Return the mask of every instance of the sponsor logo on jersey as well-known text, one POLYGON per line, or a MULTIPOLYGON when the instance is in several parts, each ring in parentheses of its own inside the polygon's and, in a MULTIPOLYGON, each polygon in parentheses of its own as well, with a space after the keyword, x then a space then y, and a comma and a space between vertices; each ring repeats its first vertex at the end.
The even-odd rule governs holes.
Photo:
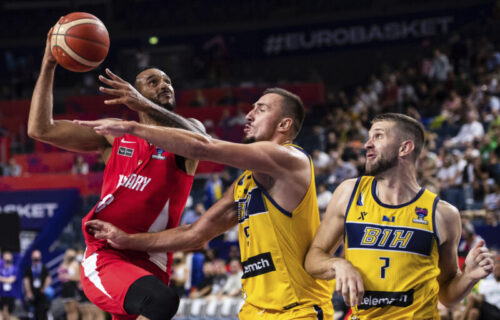
POLYGON ((390 218, 385 215, 383 215, 383 217, 382 221, 387 222, 395 222, 395 218, 394 216, 390 218))
POLYGON ((374 308, 390 306, 399 307, 408 307, 413 303, 413 299, 414 289, 403 292, 395 292, 373 291, 365 291, 364 296, 358 308, 365 310, 370 308, 374 308))
POLYGON ((252 257, 242 263, 243 270, 243 274, 242 279, 248 278, 260 275, 271 272, 276 270, 272 259, 271 252, 266 252, 268 253, 263 253, 252 257))
POLYGON ((411 220, 415 223, 423 224, 427 225, 428 223, 428 221, 424 220, 427 215, 428 215, 428 211, 426 208, 422 208, 416 207, 415 211, 418 218, 411 220))
POLYGON ((117 185, 117 189, 120 186, 134 190, 139 191, 144 191, 144 190, 149 183, 150 183, 152 179, 148 177, 140 175, 134 173, 129 176, 121 175, 119 176, 119 180, 117 185))
POLYGON ((356 219, 359 220, 364 220, 365 217, 368 213, 364 211, 363 210, 360 214, 360 216, 356 219))
POLYGON ((164 151, 164 150, 160 148, 156 148, 156 150, 157 154, 153 154, 152 157, 154 159, 161 160, 165 160, 165 156, 162 155, 164 151))
POLYGON ((118 150, 118 155, 129 157, 132 157, 134 150, 134 149, 129 148, 120 146, 118 150))
POLYGON ((134 141, 130 141, 124 140, 123 137, 120 141, 123 143, 137 143, 134 141))

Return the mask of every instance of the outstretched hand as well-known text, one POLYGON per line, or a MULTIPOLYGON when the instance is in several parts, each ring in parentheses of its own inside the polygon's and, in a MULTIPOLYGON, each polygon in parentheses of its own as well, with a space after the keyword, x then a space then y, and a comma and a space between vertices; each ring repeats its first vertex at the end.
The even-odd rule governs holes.
POLYGON ((126 233, 117 227, 110 223, 99 220, 91 220, 87 222, 86 221, 85 226, 88 232, 98 239, 105 239, 113 247, 119 249, 130 249, 130 234, 126 233))
POLYGON ((465 262, 465 273, 474 280, 477 281, 485 277, 492 272, 494 267, 494 263, 492 255, 489 251, 485 246, 485 241, 481 240, 473 247, 467 255, 465 262))
POLYGON ((136 123, 135 121, 125 121, 109 119, 101 119, 99 120, 91 121, 75 120, 72 121, 82 126, 93 128, 95 132, 101 135, 111 135, 116 137, 120 137, 126 134, 131 134, 136 123))
POLYGON ((123 104, 133 110, 138 112, 148 110, 151 102, 140 93, 128 82, 124 80, 106 68, 106 73, 109 78, 104 77, 103 75, 99 75, 99 80, 108 86, 110 88, 99 86, 99 90, 104 93, 109 95, 116 96, 116 98, 112 99, 105 100, 104 103, 109 105, 116 104, 123 104))

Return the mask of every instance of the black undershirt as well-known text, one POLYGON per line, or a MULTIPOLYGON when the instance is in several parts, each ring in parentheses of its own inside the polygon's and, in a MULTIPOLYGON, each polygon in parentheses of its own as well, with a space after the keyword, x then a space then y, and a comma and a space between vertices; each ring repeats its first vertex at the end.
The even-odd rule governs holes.
POLYGON ((186 166, 185 161, 186 163, 186 158, 183 157, 178 155, 175 155, 175 160, 176 164, 180 170, 181 169, 183 172, 187 173, 186 166))

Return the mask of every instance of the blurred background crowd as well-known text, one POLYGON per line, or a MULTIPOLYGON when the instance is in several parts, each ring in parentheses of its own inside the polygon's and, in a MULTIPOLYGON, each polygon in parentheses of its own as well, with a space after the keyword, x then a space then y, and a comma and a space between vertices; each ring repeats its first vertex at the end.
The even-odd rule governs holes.
MULTIPOLYGON (((426 127, 426 144, 418 163, 418 179, 421 184, 461 210, 463 231, 459 252, 461 266, 466 253, 482 238, 496 255, 495 273, 481 282, 464 302, 452 310, 442 308, 442 319, 481 319, 483 300, 500 308, 500 268, 498 264, 500 204, 500 41, 498 34, 500 7, 498 1, 407 1, 385 0, 298 2, 266 1, 243 2, 216 0, 209 4, 202 1, 168 2, 145 0, 59 1, 21 1, 2 4, 0 11, 0 169, 0 212, 18 211, 20 244, 17 250, 5 246, 0 268, 4 317, 10 312, 21 318, 100 319, 106 317, 87 301, 79 288, 78 263, 84 249, 80 219, 98 202, 104 162, 95 155, 69 153, 26 138, 26 123, 30 98, 38 72, 46 32, 59 17, 71 11, 87 11, 101 17, 111 34, 111 52, 102 67, 82 75, 57 68, 54 94, 54 112, 58 118, 96 119, 107 116, 135 119, 133 113, 120 106, 114 108, 103 105, 104 96, 99 95, 97 75, 107 67, 131 82, 138 69, 155 64, 170 74, 176 90, 177 113, 202 120, 211 136, 239 142, 246 112, 266 87, 281 86, 299 94, 308 106, 304 127, 296 141, 311 155, 315 168, 319 208, 323 214, 334 190, 343 180, 364 174, 364 145, 372 117, 381 112, 401 112, 418 119, 426 127), (78 189, 70 207, 40 207, 42 200, 61 187, 78 189), (57 216, 61 221, 47 236, 42 224, 57 216), (331 30, 328 40, 314 42, 318 30, 331 30), (43 252, 32 250, 41 243, 45 246, 43 252), (41 224, 29 223, 44 214, 41 224), (20 199, 17 204, 12 201, 15 192, 20 199), (14 23, 16 35, 10 32, 14 23), (41 268, 42 253, 45 271, 41 268)), ((234 318, 240 305, 241 271, 236 228, 213 240, 203 252, 174 254, 172 284, 183 298, 177 318, 234 318)), ((202 163, 180 224, 192 224, 214 203, 241 171, 211 163, 202 163)), ((340 298, 333 297, 338 319, 346 309, 340 298)))

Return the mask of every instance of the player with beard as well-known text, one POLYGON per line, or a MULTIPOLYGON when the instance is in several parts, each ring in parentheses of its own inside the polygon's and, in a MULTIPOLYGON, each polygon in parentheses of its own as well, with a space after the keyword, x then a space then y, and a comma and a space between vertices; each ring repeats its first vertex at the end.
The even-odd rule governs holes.
MULTIPOLYGON (((28 133, 30 137, 70 151, 85 152, 100 152, 106 163, 100 202, 84 217, 83 222, 97 218, 114 223, 131 233, 160 231, 177 226, 191 188, 198 161, 163 150, 143 139, 127 135, 119 139, 109 135, 99 135, 92 129, 80 126, 69 120, 54 120, 52 113, 54 72, 57 64, 50 50, 50 41, 48 36, 40 74, 33 93, 28 124, 28 133)), ((95 238, 83 228, 87 248, 82 265, 81 280, 84 291, 91 302, 113 315, 113 319, 135 319, 139 316, 151 319, 168 319, 174 315, 180 299, 168 285, 172 254, 165 251, 152 253, 111 249, 106 242, 95 238)), ((110 88, 99 88, 103 93, 114 95, 114 99, 106 100, 105 104, 124 104, 138 112, 141 124, 174 126, 204 135, 203 127, 197 120, 188 120, 172 112, 175 106, 174 90, 171 79, 162 71, 156 68, 148 68, 137 74, 134 87, 106 69, 107 77, 98 78, 110 88)))
POLYGON ((481 242, 472 249, 466 259, 466 267, 463 273, 458 269, 457 248, 461 233, 460 213, 455 207, 439 199, 435 194, 418 185, 416 174, 416 163, 424 142, 424 130, 421 124, 410 117, 401 114, 387 113, 373 118, 368 140, 365 144, 366 152, 366 176, 343 182, 335 191, 331 199, 324 218, 305 259, 305 269, 314 277, 322 279, 336 279, 336 289, 344 298, 345 303, 354 307, 352 319, 439 319, 437 307, 438 300, 449 307, 465 297, 473 286, 492 271, 493 265, 491 255, 481 242), (343 240, 345 245, 345 259, 331 256, 343 240))
POLYGON ((203 214, 195 223, 156 233, 128 234, 108 223, 95 220, 86 223, 96 238, 107 239, 110 245, 119 248, 150 251, 176 250, 195 250, 201 248, 212 238, 237 225, 239 229, 239 243, 243 268, 242 289, 246 298, 245 303, 239 315, 239 319, 333 319, 333 308, 331 302, 332 284, 325 280, 313 279, 303 268, 303 260, 319 224, 319 218, 312 161, 301 148, 290 144, 301 128, 304 117, 304 107, 299 97, 281 88, 273 88, 265 91, 246 116, 245 137, 248 144, 233 143, 214 139, 183 130, 147 126, 133 122, 101 121, 79 122, 83 125, 92 127, 99 133, 120 136, 124 134, 136 135, 175 153, 189 158, 214 161, 246 170, 225 193, 223 197, 203 214))

